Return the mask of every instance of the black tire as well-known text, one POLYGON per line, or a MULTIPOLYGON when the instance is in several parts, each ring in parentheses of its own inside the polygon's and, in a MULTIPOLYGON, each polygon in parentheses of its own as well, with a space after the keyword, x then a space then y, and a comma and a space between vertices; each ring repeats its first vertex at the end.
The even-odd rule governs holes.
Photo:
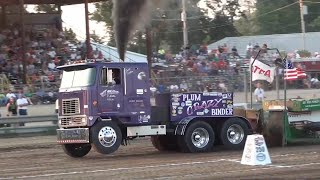
POLYGON ((118 149, 121 144, 122 139, 122 135, 121 131, 119 127, 115 122, 111 121, 98 121, 90 130, 90 138, 92 143, 92 147, 98 152, 102 154, 109 154, 114 152, 118 149), (109 135, 109 138, 105 137, 104 139, 103 136, 103 131, 107 132, 104 135, 109 135))
POLYGON ((237 118, 230 118, 223 123, 220 133, 220 138, 222 143, 226 148, 234 150, 238 150, 243 148, 245 144, 247 136, 250 132, 248 125, 245 123, 243 119, 237 118), (234 137, 236 136, 231 133, 235 133, 239 135, 238 137, 234 137), (232 142, 232 139, 234 139, 234 142, 232 142))
POLYGON ((178 151, 179 149, 179 147, 177 141, 177 137, 175 136, 166 135, 164 136, 151 136, 151 141, 153 145, 157 150, 162 151, 178 151))
POLYGON ((211 151, 214 144, 215 138, 215 134, 213 128, 207 123, 202 121, 198 121, 189 125, 186 130, 183 136, 179 136, 178 144, 182 152, 189 152, 193 153, 200 152, 206 152, 211 151), (197 140, 195 139, 197 134, 197 132, 202 132, 203 137, 207 137, 206 141, 203 145, 198 147, 194 144, 197 140))
POLYGON ((89 153, 91 149, 91 145, 89 144, 63 144, 62 147, 65 153, 69 156, 74 158, 78 158, 83 157, 89 153))

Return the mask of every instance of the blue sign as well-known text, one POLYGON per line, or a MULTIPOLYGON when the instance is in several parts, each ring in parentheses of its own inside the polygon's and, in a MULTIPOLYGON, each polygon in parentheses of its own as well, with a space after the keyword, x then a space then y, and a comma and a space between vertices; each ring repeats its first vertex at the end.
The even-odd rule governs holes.
POLYGON ((259 153, 256 155, 256 159, 259 161, 265 161, 266 157, 267 156, 263 153, 259 153))

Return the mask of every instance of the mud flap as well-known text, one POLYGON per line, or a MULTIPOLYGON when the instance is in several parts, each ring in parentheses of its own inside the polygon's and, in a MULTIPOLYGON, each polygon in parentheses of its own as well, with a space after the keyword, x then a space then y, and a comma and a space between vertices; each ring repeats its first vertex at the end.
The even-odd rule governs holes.
POLYGON ((184 135, 186 128, 191 121, 195 118, 197 117, 187 117, 183 119, 176 125, 175 131, 175 135, 184 135))

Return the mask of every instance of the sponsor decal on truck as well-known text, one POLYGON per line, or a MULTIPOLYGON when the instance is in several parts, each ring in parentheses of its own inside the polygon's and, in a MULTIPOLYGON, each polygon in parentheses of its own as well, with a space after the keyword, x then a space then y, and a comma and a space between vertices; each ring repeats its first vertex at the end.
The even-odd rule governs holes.
POLYGON ((171 103, 171 108, 173 121, 181 119, 188 116, 210 116, 214 117, 221 116, 233 116, 233 93, 184 93, 178 95, 176 94, 172 94, 171 103), (177 107, 179 107, 177 114, 177 107))

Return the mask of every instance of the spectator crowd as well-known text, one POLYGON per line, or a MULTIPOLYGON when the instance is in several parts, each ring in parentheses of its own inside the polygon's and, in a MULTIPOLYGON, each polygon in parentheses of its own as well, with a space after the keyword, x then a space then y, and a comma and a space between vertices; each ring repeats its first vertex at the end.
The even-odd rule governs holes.
MULTIPOLYGON (((209 91, 244 91, 245 82, 247 82, 249 86, 249 77, 248 70, 245 75, 244 69, 248 69, 250 63, 250 59, 256 56, 260 50, 259 58, 262 62, 268 60, 270 65, 280 55, 275 51, 268 50, 267 44, 261 44, 263 45, 249 43, 246 48, 246 54, 242 55, 238 53, 237 47, 234 46, 230 47, 226 44, 219 46, 215 49, 209 50, 206 45, 203 45, 198 47, 192 46, 183 50, 177 54, 173 54, 168 50, 160 49, 153 52, 153 70, 155 78, 153 84, 155 91, 160 93, 165 92, 196 91, 204 92, 209 91)), ((289 82, 290 87, 295 88, 320 88, 320 84, 317 75, 312 74, 308 74, 307 78, 305 79, 294 82, 289 82)), ((301 58, 299 51, 295 51, 286 55, 289 60, 301 58)), ((262 86, 267 86, 266 89, 271 89, 275 87, 275 84, 270 84, 266 83, 262 86)), ((320 58, 320 54, 316 52, 313 56, 315 58, 320 58)), ((298 63, 295 66, 303 69, 302 65, 298 63)), ((281 70, 278 75, 284 75, 281 70)))
MULTIPOLYGON (((161 48, 153 52, 153 69, 154 77, 153 85, 158 92, 199 91, 244 91, 245 81, 249 83, 247 74, 246 76, 243 70, 249 66, 250 58, 255 57, 260 49, 263 58, 269 53, 267 43, 262 45, 249 43, 246 48, 246 54, 242 55, 238 53, 237 47, 224 44, 214 49, 210 49, 205 45, 188 47, 173 55, 170 50, 161 48)), ((60 75, 56 67, 64 64, 70 61, 85 59, 87 48, 85 44, 69 37, 64 32, 60 31, 55 27, 27 26, 25 33, 25 54, 27 79, 30 88, 36 88, 35 84, 43 83, 50 88, 57 90, 59 85, 60 75)), ((22 84, 23 67, 22 40, 22 35, 20 29, 19 24, 14 24, 0 31, 0 74, 4 75, 9 80, 9 84, 22 89, 19 85, 22 84)), ((318 77, 315 75, 309 77, 308 82, 303 82, 308 88, 320 87, 318 77)), ((89 58, 103 59, 102 52, 96 49, 91 53, 89 58)), ((288 53, 288 58, 300 58, 300 52, 296 51, 292 53, 288 53)), ((316 52, 313 57, 320 58, 320 54, 316 52)), ((279 54, 272 54, 271 59, 277 57, 279 54)), ((17 88, 9 88, 13 91, 17 92, 17 88)))
MULTIPOLYGON (((179 53, 174 55, 167 51, 161 49, 153 53, 154 66, 153 71, 155 73, 156 79, 153 85, 156 87, 158 92, 196 91, 204 92, 209 91, 244 91, 244 81, 243 68, 248 66, 250 58, 242 57, 238 52, 237 47, 233 46, 230 49, 227 44, 225 44, 215 49, 209 50, 205 44, 199 47, 192 46, 183 50, 179 53)), ((252 55, 247 55, 251 57, 258 52, 260 47, 256 47, 253 49, 248 49, 252 55)), ((266 48, 265 45, 261 48, 266 48)))
MULTIPOLYGON (((26 72, 27 76, 27 82, 30 86, 28 91, 36 91, 43 87, 43 83, 47 87, 57 89, 59 85, 60 78, 60 74, 56 67, 64 64, 69 61, 80 60, 84 59, 86 55, 86 48, 85 44, 69 37, 64 32, 60 31, 54 26, 26 26, 25 35, 25 57, 23 57, 22 41, 22 35, 19 24, 12 24, 12 25, 0 30, 0 70, 1 78, 7 80, 9 85, 9 89, 16 91, 22 87, 22 80, 24 75, 23 70, 23 58, 25 59, 26 72)), ((102 53, 97 49, 92 51, 91 58, 103 58, 102 53)), ((5 81, 2 79, 2 86, 5 81)))

